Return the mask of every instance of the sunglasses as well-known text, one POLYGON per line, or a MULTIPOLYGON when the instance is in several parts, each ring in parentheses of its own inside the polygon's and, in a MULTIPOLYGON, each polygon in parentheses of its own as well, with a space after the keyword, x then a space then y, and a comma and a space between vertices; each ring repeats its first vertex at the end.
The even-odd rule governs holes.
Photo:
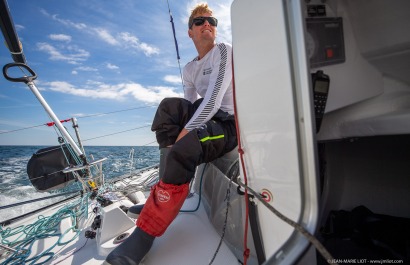
POLYGON ((204 24, 206 19, 211 26, 217 26, 218 20, 216 18, 212 17, 197 17, 193 19, 190 25, 190 29, 194 23, 196 26, 200 26, 204 24))

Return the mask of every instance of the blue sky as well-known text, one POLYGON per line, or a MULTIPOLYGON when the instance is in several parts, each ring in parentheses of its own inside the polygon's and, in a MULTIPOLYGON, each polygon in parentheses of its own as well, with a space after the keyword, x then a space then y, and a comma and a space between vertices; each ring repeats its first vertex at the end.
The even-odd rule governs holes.
MULTIPOLYGON (((158 103, 165 97, 183 96, 183 92, 167 4, 167 0, 123 0, 119 1, 83 0, 57 1, 53 0, 7 0, 29 66, 38 74, 36 85, 55 113, 61 120, 76 117, 79 123, 81 137, 84 141, 84 145, 123 145, 127 146, 156 145, 154 133, 149 130, 158 103)), ((52 127, 38 126, 50 121, 49 117, 25 84, 21 83, 11 83, 1 76, 0 81, 0 145, 58 145, 56 133, 52 127)), ((191 8, 200 1, 169 0, 174 21, 181 59, 180 63, 182 67, 197 55, 192 41, 187 35, 187 21, 191 8)), ((217 41, 231 42, 230 17, 230 7, 232 0, 207 1, 219 21, 217 41)), ((0 61, 2 66, 13 61, 5 45, 0 45, 0 61)), ((70 123, 65 123, 71 134, 74 135, 70 123)))

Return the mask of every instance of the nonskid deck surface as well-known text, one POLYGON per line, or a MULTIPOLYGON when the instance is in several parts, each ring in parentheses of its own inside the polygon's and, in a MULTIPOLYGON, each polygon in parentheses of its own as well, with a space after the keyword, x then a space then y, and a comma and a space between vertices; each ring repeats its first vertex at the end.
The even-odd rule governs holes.
MULTIPOLYGON (((197 211, 192 213, 180 213, 162 237, 160 237, 155 240, 152 248, 142 263, 148 265, 175 264, 183 265, 202 264, 209 264, 217 248, 220 237, 208 220, 208 218, 202 204, 197 211)), ((55 247, 55 257, 45 264, 102 264, 106 257, 97 254, 97 245, 96 239, 89 239, 85 238, 85 232, 89 229, 83 229, 77 239, 63 247, 55 247)), ((238 260, 223 242, 213 264, 238 264, 238 260)), ((55 243, 55 239, 51 238, 46 238, 39 244, 33 245, 33 253, 40 252, 55 243)), ((184 210, 195 209, 198 201, 198 196, 196 195, 186 200, 183 206, 184 210)), ((131 233, 134 228, 126 232, 131 233)))
MULTIPOLYGON (((210 223, 202 204, 201 204, 197 211, 191 212, 180 213, 167 230, 164 235, 156 239, 151 250, 143 261, 143 264, 151 265, 172 264, 186 265, 197 264, 209 264, 217 249, 220 239, 219 235, 210 223)), ((46 262, 43 264, 101 264, 105 259, 105 254, 99 253, 100 246, 97 239, 87 239, 85 236, 86 231, 91 231, 90 227, 96 215, 93 210, 96 205, 92 203, 88 205, 88 218, 83 225, 84 229, 81 230, 78 237, 75 237, 75 233, 71 231, 64 235, 62 242, 71 241, 61 246, 57 245, 58 237, 48 237, 37 241, 32 245, 31 250, 30 257, 38 256, 39 253, 43 253, 43 257, 39 259, 36 263, 46 262), (52 247, 48 254, 44 255, 44 251, 52 247)), ((237 258, 233 254, 223 242, 213 263, 214 264, 238 264, 237 258)), ((44 216, 48 216, 52 215, 59 210, 62 206, 55 206, 41 213, 19 221, 10 226, 10 229, 24 225, 28 225, 37 221, 40 215, 44 216)), ((182 208, 184 210, 193 210, 197 207, 199 196, 196 194, 186 200, 182 208)), ((69 227, 73 225, 69 218, 65 218, 60 225, 60 233, 69 230, 69 227)), ((130 205, 130 200, 119 201, 119 205, 130 205)), ((131 233, 136 227, 132 225, 126 232, 131 233)), ((0 265, 6 260, 0 258, 0 265)), ((119 231, 118 235, 123 232, 119 231)))
MULTIPOLYGON (((209 221, 209 220, 202 203, 196 212, 180 213, 162 237, 157 238, 154 242, 153 246, 143 262, 143 264, 150 265, 174 264, 183 265, 190 265, 194 264, 203 265, 209 264, 217 249, 220 239, 219 235, 209 221)), ((222 244, 213 263, 216 265, 239 264, 237 259, 224 242, 222 244)), ((191 210, 196 208, 199 196, 196 194, 192 197, 187 199, 184 204, 181 210, 191 210)))

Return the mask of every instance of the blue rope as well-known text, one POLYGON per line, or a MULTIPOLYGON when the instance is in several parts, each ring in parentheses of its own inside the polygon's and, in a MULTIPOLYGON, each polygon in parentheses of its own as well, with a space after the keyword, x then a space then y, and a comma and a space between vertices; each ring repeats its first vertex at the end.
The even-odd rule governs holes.
MULTIPOLYGON (((78 165, 82 165, 82 163, 80 159, 74 151, 70 144, 67 143, 65 139, 66 138, 62 138, 64 141, 64 143, 60 145, 61 150, 68 164, 69 164, 69 160, 65 152, 64 151, 63 144, 67 146, 67 148, 71 155, 74 159, 77 164, 78 165)), ((80 182, 76 182, 77 187, 80 189, 82 188, 80 182)), ((84 173, 86 172, 84 170, 80 170, 84 173)), ((75 173, 70 173, 73 174, 75 173)))
POLYGON ((89 194, 81 198, 70 204, 65 206, 52 215, 48 217, 40 215, 37 221, 31 224, 24 226, 20 226, 12 229, 10 228, 4 229, 0 226, 0 235, 1 243, 13 248, 16 250, 13 254, 4 261, 1 265, 23 264, 34 264, 38 265, 47 263, 55 254, 52 250, 57 246, 62 246, 67 244, 78 238, 80 231, 77 227, 77 218, 88 218, 88 200, 89 194), (29 258, 33 244, 39 240, 52 237, 57 237, 56 241, 52 246, 35 256, 36 257, 29 258), (61 221, 67 218, 71 218, 72 224, 70 227, 63 232, 59 232, 61 221), (75 232, 71 238, 64 240, 66 235, 71 231, 75 232), (12 241, 6 239, 18 235, 17 238, 12 241), (42 262, 38 262, 41 258, 42 262))
POLYGON ((200 179, 199 194, 199 198, 198 203, 195 209, 191 210, 180 210, 180 212, 196 212, 199 208, 201 201, 202 187, 202 183, 205 170, 208 164, 207 162, 204 166, 200 179))

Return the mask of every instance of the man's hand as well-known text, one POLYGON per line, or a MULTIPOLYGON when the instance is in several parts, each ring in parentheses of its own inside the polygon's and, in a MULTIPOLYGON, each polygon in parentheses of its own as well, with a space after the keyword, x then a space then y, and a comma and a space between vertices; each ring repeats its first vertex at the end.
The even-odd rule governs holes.
POLYGON ((184 128, 183 128, 179 134, 176 140, 176 142, 180 140, 182 138, 187 134, 188 134, 189 131, 184 128))

